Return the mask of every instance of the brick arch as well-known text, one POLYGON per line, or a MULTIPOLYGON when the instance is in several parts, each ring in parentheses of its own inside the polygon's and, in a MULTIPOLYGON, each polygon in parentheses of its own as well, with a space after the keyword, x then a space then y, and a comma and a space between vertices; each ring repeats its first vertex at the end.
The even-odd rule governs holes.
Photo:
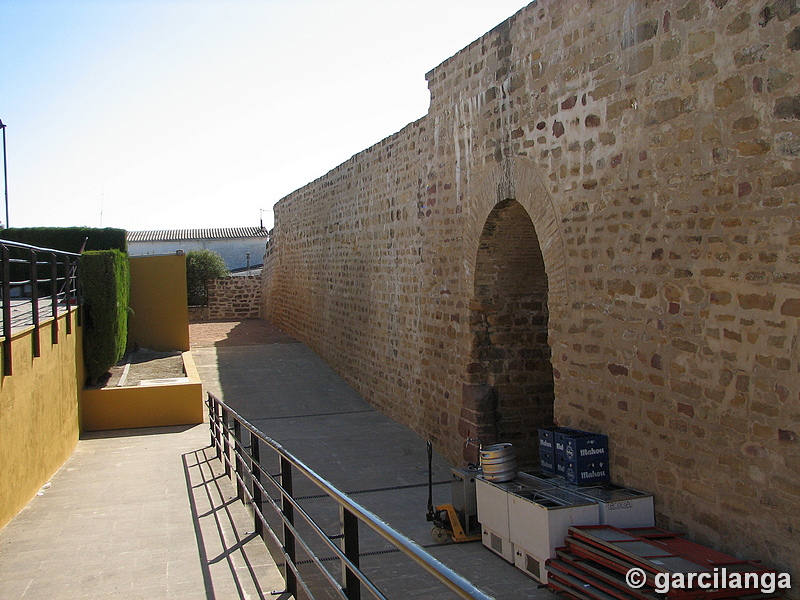
MULTIPOLYGON (((537 427, 552 425, 555 391, 548 333, 550 308, 568 301, 563 246, 556 213, 547 193, 530 163, 519 162, 487 169, 472 180, 468 193, 470 231, 465 240, 467 280, 471 284, 468 350, 459 427, 461 434, 488 443, 501 441, 514 443, 521 466, 531 466, 538 461, 537 427)), ((465 445, 463 458, 471 463, 477 461, 477 444, 465 445)))
POLYGON ((549 283, 549 304, 551 308, 569 301, 564 243, 560 225, 561 219, 539 174, 539 169, 531 161, 524 159, 514 159, 501 164, 494 163, 490 166, 472 170, 471 177, 464 194, 464 208, 467 224, 464 239, 465 280, 470 283, 474 281, 477 256, 484 225, 489 215, 498 203, 508 199, 514 199, 525 209, 533 224, 537 234, 549 283))

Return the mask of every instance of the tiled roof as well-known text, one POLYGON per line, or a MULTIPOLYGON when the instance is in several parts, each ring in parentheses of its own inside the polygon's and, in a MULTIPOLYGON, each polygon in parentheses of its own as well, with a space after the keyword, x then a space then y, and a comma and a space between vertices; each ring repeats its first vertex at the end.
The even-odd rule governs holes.
POLYGON ((224 239, 268 238, 268 231, 259 227, 237 227, 232 228, 194 229, 172 230, 127 231, 127 242, 181 241, 224 239))

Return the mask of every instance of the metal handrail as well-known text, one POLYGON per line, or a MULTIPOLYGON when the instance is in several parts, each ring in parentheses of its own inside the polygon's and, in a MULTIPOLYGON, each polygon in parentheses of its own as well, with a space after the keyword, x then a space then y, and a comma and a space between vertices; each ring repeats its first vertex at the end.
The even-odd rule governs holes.
MULTIPOLYGON (((59 340, 59 306, 65 304, 68 313, 73 305, 80 305, 80 290, 77 273, 79 254, 0 239, 0 300, 2 304, 0 330, 3 352, 3 377, 13 373, 11 343, 13 332, 13 308, 30 314, 24 321, 25 326, 33 326, 32 349, 34 358, 40 356, 40 300, 47 300, 50 305, 48 318, 52 318, 51 331, 51 342, 56 345, 59 340), (12 289, 19 292, 18 301, 13 307, 12 289), (40 286, 47 289, 49 283, 49 296, 42 296, 40 286), (48 275, 40 278, 40 269, 48 275)), ((72 333, 72 318, 67 318, 66 323, 66 334, 72 333)), ((79 310, 76 322, 81 326, 81 314, 79 310)))
POLYGON ((256 532, 268 535, 280 545, 287 567, 285 578, 288 592, 297 597, 298 584, 313 599, 312 594, 300 575, 296 559, 296 543, 300 545, 334 591, 345 600, 360 600, 362 587, 379 600, 388 599, 359 568, 358 523, 363 523, 416 563, 451 591, 464 600, 491 600, 493 599, 429 554, 426 550, 384 522, 379 517, 356 502, 292 454, 278 442, 268 437, 209 391, 207 397, 211 442, 224 466, 226 474, 235 480, 239 499, 253 504, 256 532), (293 496, 293 471, 300 473, 340 506, 342 535, 328 536, 293 496), (300 517, 335 555, 342 563, 343 582, 338 582, 312 550, 309 542, 301 538, 295 523, 295 517, 300 517), (261 446, 271 449, 280 460, 280 473, 272 476, 261 464, 261 446), (283 528, 283 538, 269 526, 263 511, 264 500, 280 518, 283 528), (262 484, 262 478, 267 478, 279 493, 280 503, 269 494, 262 484), (250 444, 246 447, 242 442, 242 428, 250 434, 250 444), (343 548, 335 542, 341 539, 343 548))
POLYGON ((80 257, 80 254, 71 252, 36 246, 19 242, 4 239, 0 239, 0 244, 12 247, 38 251, 44 253, 54 253, 76 257, 80 257))

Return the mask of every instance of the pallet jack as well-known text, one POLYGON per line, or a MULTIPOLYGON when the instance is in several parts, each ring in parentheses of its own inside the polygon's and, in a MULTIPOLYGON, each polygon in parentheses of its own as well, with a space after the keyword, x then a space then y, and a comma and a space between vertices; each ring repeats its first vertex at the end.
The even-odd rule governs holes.
POLYGON ((432 522, 433 526, 431 533, 433 540, 437 543, 442 543, 450 539, 458 543, 476 541, 481 539, 480 527, 475 515, 467 515, 465 510, 458 510, 453 503, 444 504, 434 507, 432 499, 432 442, 427 440, 428 474, 428 511, 426 517, 427 521, 432 522))

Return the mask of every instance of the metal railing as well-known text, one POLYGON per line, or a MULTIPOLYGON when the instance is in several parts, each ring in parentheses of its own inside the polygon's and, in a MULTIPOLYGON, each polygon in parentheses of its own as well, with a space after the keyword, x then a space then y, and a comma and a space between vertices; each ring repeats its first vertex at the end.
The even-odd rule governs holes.
POLYGON ((255 532, 267 543, 277 547, 285 564, 284 575, 287 592, 297 599, 300 589, 309 598, 316 597, 301 574, 300 563, 316 565, 314 584, 325 589, 325 594, 346 600, 360 600, 364 591, 372 598, 383 600, 389 599, 360 568, 359 523, 364 524, 390 544, 393 550, 402 553, 458 597, 467 600, 493 600, 489 596, 433 557, 420 546, 392 528, 373 513, 357 503, 311 469, 277 442, 267 437, 226 404, 209 392, 207 399, 212 446, 225 467, 225 473, 236 482, 238 499, 253 506, 255 532), (323 496, 335 501, 339 508, 339 532, 329 535, 300 503, 298 495, 293 492, 298 483, 294 475, 299 475, 323 491, 323 496), (325 550, 341 567, 334 572, 328 568, 331 558, 320 558, 313 548, 315 544, 325 550), (265 464, 269 462, 266 452, 271 452, 273 461, 277 459, 278 474, 271 474, 265 464), (298 561, 298 549, 308 558, 298 561), (276 525, 270 527, 269 516, 276 525), (300 534, 301 527, 306 533, 305 537, 300 534))
MULTIPOLYGON (((33 356, 38 358, 41 354, 40 333, 43 320, 53 319, 49 325, 51 330, 51 343, 57 344, 59 340, 59 310, 69 312, 72 307, 80 304, 80 289, 77 275, 79 254, 38 247, 0 239, 0 301, 2 305, 0 329, 3 337, 3 375, 12 375, 12 361, 11 342, 14 328, 33 326, 32 344, 33 356)), ((67 318, 66 323, 66 334, 72 334, 72 318, 67 318)), ((81 326, 81 314, 78 310, 77 323, 81 326)))

